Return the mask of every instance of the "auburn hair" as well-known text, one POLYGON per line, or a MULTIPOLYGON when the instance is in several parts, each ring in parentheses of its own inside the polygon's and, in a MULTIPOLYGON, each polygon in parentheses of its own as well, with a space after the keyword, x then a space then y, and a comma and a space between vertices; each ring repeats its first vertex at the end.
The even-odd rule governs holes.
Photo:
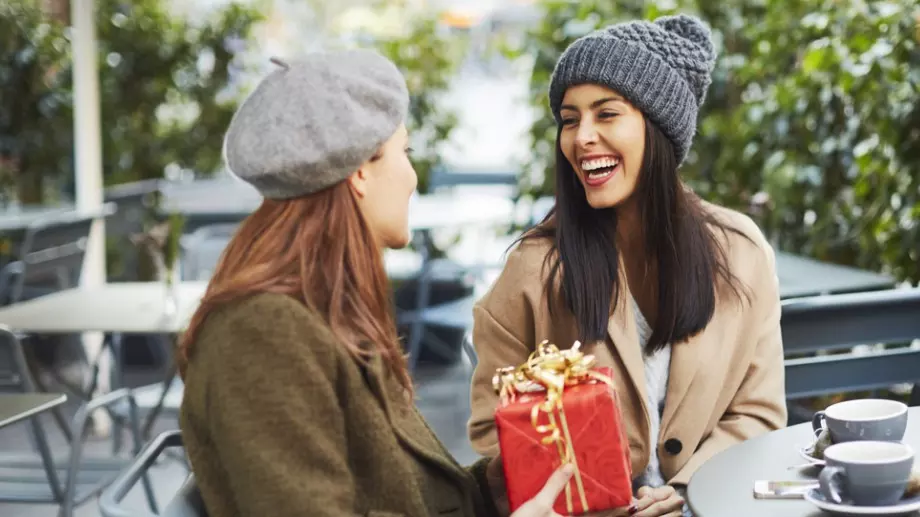
POLYGON ((341 344, 359 361, 378 353, 410 394, 412 389, 406 361, 397 333, 389 287, 379 246, 362 215, 346 181, 308 196, 285 200, 264 200, 260 207, 243 221, 223 252, 201 301, 179 343, 178 366, 183 376, 201 328, 210 313, 220 305, 257 293, 270 292, 290 296, 323 317, 341 344))

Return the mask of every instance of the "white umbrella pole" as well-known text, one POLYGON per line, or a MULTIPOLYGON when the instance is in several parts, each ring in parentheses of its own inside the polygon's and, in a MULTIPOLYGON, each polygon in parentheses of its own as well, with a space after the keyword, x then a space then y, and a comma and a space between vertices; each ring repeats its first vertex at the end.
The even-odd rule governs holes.
MULTIPOLYGON (((101 208, 103 199, 102 159, 99 85, 95 28, 94 0, 71 0, 71 14, 73 34, 72 46, 74 86, 74 112, 76 203, 78 210, 96 211, 101 208)), ((99 285, 105 282, 104 222, 100 220, 94 224, 89 241, 81 277, 83 285, 99 285)))
MULTIPOLYGON (((73 93, 74 115, 76 204, 79 211, 99 211, 103 203, 102 157, 100 101, 96 36, 95 31, 95 0, 70 0, 73 37, 72 44, 73 68, 73 93)), ((104 220, 98 219, 94 223, 88 240, 81 277, 81 286, 98 286, 106 283, 105 236, 104 220)), ((97 392, 109 392, 110 365, 108 353, 99 357, 103 337, 100 332, 83 334, 83 343, 89 360, 99 359, 97 392)), ((97 434, 107 435, 112 423, 107 419, 93 415, 93 426, 97 434)))

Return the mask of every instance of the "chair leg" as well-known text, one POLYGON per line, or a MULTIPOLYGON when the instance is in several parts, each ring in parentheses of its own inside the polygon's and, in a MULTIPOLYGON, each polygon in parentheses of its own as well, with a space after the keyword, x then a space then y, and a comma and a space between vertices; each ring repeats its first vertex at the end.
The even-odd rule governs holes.
MULTIPOLYGON (((100 353, 100 361, 107 342, 112 359, 112 364, 110 372, 110 389, 115 390, 125 387, 121 366, 123 356, 122 337, 121 333, 107 333, 104 338, 104 343, 100 353)), ((110 411, 108 412, 112 422, 112 437, 113 455, 117 455, 121 451, 122 443, 122 435, 124 428, 124 419, 110 411)))
POLYGON ((110 417, 112 421, 112 452, 113 456, 117 455, 121 452, 123 444, 122 434, 125 426, 123 418, 119 415, 109 412, 110 417))
MULTIPOLYGON (((23 378, 22 384, 27 391, 35 391, 46 392, 50 391, 42 381, 38 371, 32 366, 36 362, 27 360, 29 354, 21 344, 17 342, 14 346, 13 351, 14 361, 23 378)), ((52 416, 67 442, 72 444, 73 438, 70 428, 70 425, 64 417, 62 412, 62 408, 58 406, 50 410, 52 416)))
POLYGON ((178 375, 178 370, 175 362, 173 362, 162 384, 161 392, 159 396, 156 404, 148 413, 141 431, 141 436, 144 441, 151 439, 151 433, 156 420, 161 412, 167 396, 172 385, 178 375))
POLYGON ((61 487, 61 483, 57 473, 56 464, 44 430, 39 420, 40 417, 36 416, 29 419, 32 438, 42 460, 42 465, 54 499, 59 502, 65 498, 61 487))
POLYGON ((72 517, 75 505, 74 501, 76 494, 77 476, 78 478, 83 450, 83 444, 85 439, 87 427, 91 410, 90 403, 82 404, 74 418, 74 428, 76 432, 75 440, 71 443, 67 472, 67 477, 63 497, 60 503, 59 517, 72 517))
MULTIPOLYGON (((141 451, 143 446, 140 426, 139 411, 135 400, 132 397, 129 401, 129 411, 130 427, 132 432, 134 443, 134 455, 137 456, 141 451)), ((153 514, 158 515, 159 512, 148 470, 144 472, 142 479, 142 483, 147 500, 148 506, 153 514)))

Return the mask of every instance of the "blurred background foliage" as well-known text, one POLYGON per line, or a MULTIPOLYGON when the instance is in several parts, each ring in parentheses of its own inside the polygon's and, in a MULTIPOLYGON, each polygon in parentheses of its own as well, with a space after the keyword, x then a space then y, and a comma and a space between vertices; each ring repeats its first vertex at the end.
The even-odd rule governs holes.
POLYGON ((392 60, 405 75, 410 95, 410 110, 407 125, 412 141, 412 160, 419 177, 419 192, 428 192, 428 179, 432 169, 443 165, 441 146, 449 140, 458 123, 457 113, 440 102, 447 91, 469 44, 466 35, 449 32, 440 27, 437 12, 409 14, 405 2, 381 1, 377 8, 381 10, 400 9, 408 23, 402 23, 402 31, 379 38, 375 45, 378 50, 392 60))
MULTIPOLYGON (((248 84, 239 75, 265 64, 248 64, 244 52, 253 45, 253 31, 264 19, 265 6, 233 3, 217 10, 209 19, 201 20, 173 13, 167 0, 97 0, 97 15, 105 185, 113 185, 137 180, 194 174, 207 175, 220 169, 222 135, 248 84)), ((58 0, 58 9, 37 0, 0 0, 0 121, 0 189, 3 200, 29 204, 56 201, 73 194, 73 125, 70 45, 67 28, 67 2, 58 0)), ((369 41, 398 65, 406 76, 413 97, 409 122, 422 189, 426 186, 428 171, 440 163, 439 147, 458 123, 455 113, 438 107, 439 96, 446 90, 464 50, 464 38, 439 31, 435 14, 410 16, 404 13, 403 31, 375 36, 369 41)), ((409 7, 392 2, 381 2, 375 9, 406 11, 409 7)), ((334 9, 323 10, 321 19, 330 19, 334 9)), ((314 0, 317 9, 326 3, 314 0)), ((305 28, 304 39, 313 33, 305 28)))
POLYGON ((832 262, 886 272, 915 284, 920 280, 920 39, 920 8, 915 0, 866 1, 808 0, 725 0, 720 2, 660 0, 656 1, 545 0, 545 16, 509 54, 534 61, 530 82, 531 104, 539 114, 530 130, 533 153, 522 179, 524 190, 535 197, 553 194, 552 156, 555 127, 545 99, 552 67, 564 48, 578 37, 608 24, 635 18, 649 19, 679 11, 696 14, 711 25, 719 57, 712 86, 702 111, 694 151, 683 167, 683 178, 704 198, 754 215, 777 248, 832 262))
MULTIPOLYGON (((222 135, 241 94, 229 90, 230 79, 241 71, 238 58, 253 27, 261 18, 258 9, 232 4, 205 20, 192 20, 171 14, 163 0, 96 0, 104 179, 106 185, 162 177, 169 169, 210 172, 219 167, 222 135)), ((0 157, 4 186, 16 188, 4 196, 26 204, 56 201, 61 196, 73 196, 73 122, 70 44, 65 20, 42 15, 42 3, 35 0, 0 0, 0 113, 0 157)), ((67 8, 58 10, 66 16, 67 8)))

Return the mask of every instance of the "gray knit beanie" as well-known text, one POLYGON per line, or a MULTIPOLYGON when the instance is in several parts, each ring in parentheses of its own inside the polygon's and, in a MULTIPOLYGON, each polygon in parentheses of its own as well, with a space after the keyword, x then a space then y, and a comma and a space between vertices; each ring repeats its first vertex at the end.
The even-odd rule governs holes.
POLYGON ((314 193, 343 181, 376 153, 406 119, 409 99, 404 77, 390 60, 371 50, 342 50, 312 53, 288 63, 272 58, 279 68, 265 77, 241 105, 233 117, 225 137, 223 150, 227 166, 231 173, 252 185, 266 198, 287 199, 314 193))
POLYGON ((634 21, 612 25, 584 36, 571 44, 560 57, 552 76, 549 95, 551 109, 556 120, 560 124, 559 110, 565 93, 570 86, 588 83, 604 85, 621 94, 653 121, 674 144, 678 162, 682 163, 686 157, 696 130, 699 109, 705 99, 716 57, 709 29, 700 19, 687 15, 662 16, 654 21, 634 21))

